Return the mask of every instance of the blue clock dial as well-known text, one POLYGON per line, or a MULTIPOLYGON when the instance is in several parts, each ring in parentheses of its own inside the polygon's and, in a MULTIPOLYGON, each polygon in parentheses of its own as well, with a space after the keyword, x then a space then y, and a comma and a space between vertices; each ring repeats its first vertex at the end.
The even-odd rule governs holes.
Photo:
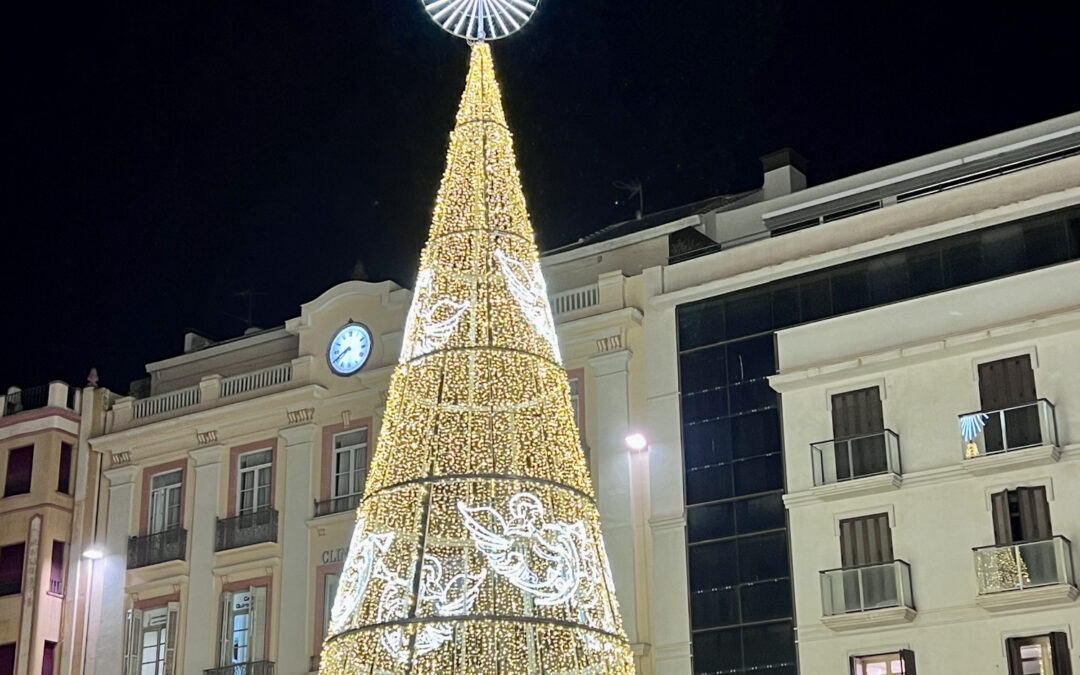
POLYGON ((337 332, 330 343, 327 356, 331 370, 340 375, 348 375, 356 372, 362 368, 370 355, 371 347, 371 335, 368 329, 360 324, 350 323, 337 332))

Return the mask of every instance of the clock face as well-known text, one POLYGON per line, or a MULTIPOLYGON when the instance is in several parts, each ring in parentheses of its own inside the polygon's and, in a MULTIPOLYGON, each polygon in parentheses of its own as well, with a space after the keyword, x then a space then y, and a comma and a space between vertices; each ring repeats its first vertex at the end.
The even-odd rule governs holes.
POLYGON ((370 355, 371 347, 371 335, 369 330, 363 325, 356 323, 350 323, 337 332, 331 341, 328 349, 327 358, 332 371, 340 375, 350 375, 361 369, 370 355))

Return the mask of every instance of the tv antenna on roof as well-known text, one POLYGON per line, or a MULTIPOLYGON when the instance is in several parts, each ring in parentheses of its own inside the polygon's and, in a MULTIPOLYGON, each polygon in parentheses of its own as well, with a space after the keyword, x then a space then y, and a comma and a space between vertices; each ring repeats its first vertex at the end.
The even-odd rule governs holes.
POLYGON ((614 181, 613 186, 618 189, 629 192, 625 199, 629 200, 636 196, 638 197, 638 208, 635 215, 635 219, 641 219, 644 213, 643 204, 643 185, 638 178, 628 182, 620 181, 614 181))

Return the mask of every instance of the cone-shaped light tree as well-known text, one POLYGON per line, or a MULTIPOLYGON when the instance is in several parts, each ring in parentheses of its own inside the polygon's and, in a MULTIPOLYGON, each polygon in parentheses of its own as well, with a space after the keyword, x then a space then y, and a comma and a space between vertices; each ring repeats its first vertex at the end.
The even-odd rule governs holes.
POLYGON ((629 674, 635 669, 620 618, 592 488, 579 439, 548 301, 488 44, 473 44, 469 71, 404 334, 402 352, 390 385, 384 421, 334 605, 320 670, 322 674, 494 675, 629 674))

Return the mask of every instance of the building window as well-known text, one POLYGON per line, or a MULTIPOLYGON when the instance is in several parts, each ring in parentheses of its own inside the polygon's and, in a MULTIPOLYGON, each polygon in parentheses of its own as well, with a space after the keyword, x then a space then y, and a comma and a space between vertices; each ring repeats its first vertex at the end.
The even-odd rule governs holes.
POLYGON ((57 487, 57 491, 66 494, 71 494, 71 487, 70 483, 72 456, 73 448, 72 444, 66 442, 62 442, 60 452, 57 487))
POLYGON ((242 591, 222 593, 222 615, 220 643, 219 666, 225 666, 255 662, 264 660, 265 636, 265 625, 266 587, 255 587, 242 591))
POLYGON ((182 470, 178 469, 154 475, 151 479, 149 506, 149 534, 155 534, 180 528, 181 518, 182 470))
POLYGON ((16 645, 15 643, 0 644, 0 675, 14 675, 15 669, 16 645))
POLYGON ((331 616, 340 577, 340 573, 326 573, 323 578, 323 611, 321 629, 321 633, 322 639, 325 639, 331 616))
POLYGON ((272 450, 268 448, 263 450, 244 454, 239 457, 239 471, 237 489, 237 508, 239 516, 271 507, 272 450))
POLYGON ((338 498, 361 494, 365 483, 368 464, 368 428, 363 428, 337 434, 333 437, 333 498, 338 498))
POLYGON ((851 666, 850 671, 851 675, 916 675, 914 653, 909 650, 901 650, 896 652, 864 656, 855 656, 850 659, 851 666))
POLYGON ((881 400, 878 386, 833 395, 831 400, 836 480, 844 480, 883 473, 888 469, 881 400))
POLYGON ((25 548, 25 543, 19 543, 0 547, 0 596, 9 595, 15 595, 21 593, 21 588, 25 548))
POLYGON ((171 602, 164 606, 146 610, 132 609, 127 612, 127 638, 124 668, 124 675, 174 675, 176 670, 175 665, 175 657, 179 624, 179 603, 171 602))
POLYGON ((54 540, 52 546, 49 585, 49 592, 56 595, 63 595, 63 579, 64 561, 66 546, 65 542, 54 540))
POLYGON ((1047 539, 1053 535, 1045 486, 1021 487, 1016 489, 1002 491, 991 495, 995 540, 995 544, 1002 545, 1047 539))
POLYGON ((881 513, 862 517, 840 520, 841 553, 842 567, 847 568, 884 563, 894 560, 888 514, 881 513))
POLYGON ((1072 670, 1069 652, 1067 635, 1062 632, 1054 632, 1049 634, 1024 637, 1008 638, 1006 642, 1009 671, 1009 675, 1072 675, 1072 670))
POLYGON ((981 410, 988 414, 984 427, 986 453, 1041 444, 1041 433, 1034 376, 1030 356, 1025 354, 978 365, 981 410))
POLYGON ((53 675, 55 664, 56 642, 46 641, 44 643, 42 661, 42 675, 53 675))
POLYGON ((29 493, 31 489, 32 469, 34 450, 33 445, 11 449, 8 454, 8 459, 4 493, 5 497, 29 493))

